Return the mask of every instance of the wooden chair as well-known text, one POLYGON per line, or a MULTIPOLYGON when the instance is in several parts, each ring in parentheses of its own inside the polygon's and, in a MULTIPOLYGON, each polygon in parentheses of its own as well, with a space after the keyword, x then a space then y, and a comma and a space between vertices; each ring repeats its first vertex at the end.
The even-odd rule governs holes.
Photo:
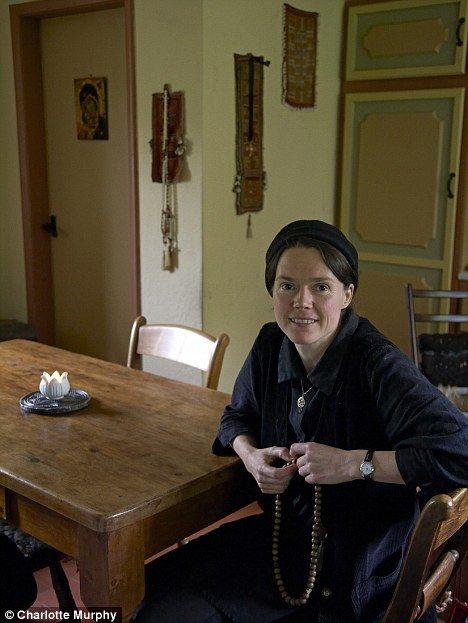
POLYGON ((418 333, 417 332, 416 324, 420 322, 431 323, 455 323, 459 325, 468 322, 468 314, 452 313, 415 313, 415 308, 414 299, 418 298, 425 299, 453 301, 461 302, 464 299, 468 299, 468 291, 434 290, 427 290, 413 289, 412 284, 406 284, 408 310, 409 316, 409 326, 412 356, 416 365, 419 365, 418 333))
POLYGON ((406 284, 412 359, 415 363, 433 384, 443 386, 462 410, 466 410, 464 397, 468 395, 468 333, 464 331, 447 332, 447 322, 450 330, 455 327, 460 328, 463 323, 468 323, 468 314, 456 313, 441 313, 439 309, 433 313, 415 313, 415 298, 426 299, 436 302, 448 301, 459 305, 464 299, 468 299, 468 291, 441 291, 419 290, 413 289, 411 284, 406 284), (444 332, 440 333, 417 333, 417 323, 445 323, 444 332))
POLYGON ((204 381, 204 386, 211 389, 217 389, 224 355, 229 342, 229 337, 223 333, 217 338, 202 331, 181 325, 169 325, 158 324, 148 325, 145 317, 139 315, 135 320, 132 327, 127 362, 127 367, 141 369, 141 361, 142 355, 149 355, 161 357, 197 368, 205 372, 204 381))
POLYGON ((468 489, 460 488, 448 494, 439 494, 430 499, 424 508, 414 529, 401 573, 390 604, 381 623, 414 623, 427 611, 430 606, 450 602, 446 590, 464 558, 468 548, 468 489))

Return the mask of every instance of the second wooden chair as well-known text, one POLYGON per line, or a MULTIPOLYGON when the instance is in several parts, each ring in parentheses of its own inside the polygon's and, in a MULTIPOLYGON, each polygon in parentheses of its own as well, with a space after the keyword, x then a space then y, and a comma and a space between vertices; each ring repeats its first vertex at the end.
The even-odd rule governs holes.
POLYGON ((127 362, 127 367, 141 369, 142 355, 152 355, 181 363, 204 371, 204 386, 211 389, 217 389, 224 355, 229 342, 229 337, 222 332, 217 338, 200 330, 180 325, 164 324, 154 324, 148 325, 145 316, 138 316, 135 320, 132 327, 127 362))

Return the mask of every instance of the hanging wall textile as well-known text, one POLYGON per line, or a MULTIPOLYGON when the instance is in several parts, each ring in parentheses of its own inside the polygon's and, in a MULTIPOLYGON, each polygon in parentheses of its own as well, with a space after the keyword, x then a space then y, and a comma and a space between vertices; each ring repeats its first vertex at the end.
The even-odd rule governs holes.
POLYGON ((178 181, 183 165, 183 142, 184 120, 183 94, 181 91, 170 93, 166 84, 162 93, 153 93, 152 110, 152 121, 153 137, 151 143, 153 156, 152 167, 152 181, 157 182, 163 182, 163 161, 165 149, 164 142, 164 116, 165 94, 167 95, 167 156, 168 160, 167 167, 167 183, 178 181))
POLYGON ((301 109, 315 106, 317 35, 318 14, 297 9, 284 3, 283 76, 283 102, 291 107, 301 109))
POLYGON ((269 61, 264 61, 262 56, 244 55, 234 54, 235 66, 236 112, 236 176, 233 189, 236 194, 236 206, 237 214, 260 211, 263 206, 263 194, 265 183, 265 174, 263 167, 263 73, 264 65, 270 65, 269 61))

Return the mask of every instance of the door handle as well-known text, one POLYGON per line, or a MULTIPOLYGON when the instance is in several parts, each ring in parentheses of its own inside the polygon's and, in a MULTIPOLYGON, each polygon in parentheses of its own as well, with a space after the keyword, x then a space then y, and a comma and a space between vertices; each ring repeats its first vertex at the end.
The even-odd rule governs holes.
POLYGON ((56 216, 54 215, 50 215, 49 222, 42 224, 42 229, 52 236, 57 238, 58 234, 58 233, 56 221, 56 216))
POLYGON ((459 20, 456 31, 456 46, 461 47, 464 43, 460 35, 462 27, 465 22, 466 21, 464 17, 463 17, 459 19, 459 20))
POLYGON ((448 198, 454 198, 454 194, 452 190, 452 182, 456 176, 455 173, 450 173, 449 176, 447 183, 447 194, 448 198))

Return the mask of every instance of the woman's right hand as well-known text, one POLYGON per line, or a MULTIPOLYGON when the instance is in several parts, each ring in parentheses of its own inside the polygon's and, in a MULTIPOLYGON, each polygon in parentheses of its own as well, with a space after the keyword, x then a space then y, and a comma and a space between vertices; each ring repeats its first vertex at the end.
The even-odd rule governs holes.
POLYGON ((260 449, 255 447, 253 440, 248 436, 244 435, 240 435, 232 441, 232 447, 242 460, 247 470, 255 479, 261 491, 266 494, 276 494, 283 493, 286 489, 297 470, 296 464, 286 465, 292 458, 287 448, 275 446, 260 449), (277 468, 273 464, 279 460, 285 461, 285 465, 277 468))

